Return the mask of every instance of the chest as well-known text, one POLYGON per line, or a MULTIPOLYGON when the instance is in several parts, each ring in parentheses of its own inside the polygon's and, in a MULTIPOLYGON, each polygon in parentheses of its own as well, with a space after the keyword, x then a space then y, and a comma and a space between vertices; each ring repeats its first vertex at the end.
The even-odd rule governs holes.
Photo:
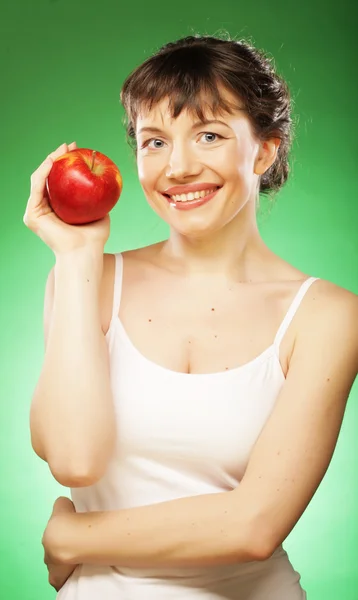
MULTIPOLYGON (((184 279, 163 277, 133 280, 130 277, 123 281, 119 317, 122 325, 135 348, 149 360, 173 371, 188 373, 213 373, 234 369, 255 359, 271 345, 287 308, 292 292, 281 286, 267 285, 259 286, 227 283, 223 281, 212 283, 198 281, 194 284, 184 279)), ((286 372, 293 339, 287 336, 280 348, 280 360, 283 371, 286 372)))

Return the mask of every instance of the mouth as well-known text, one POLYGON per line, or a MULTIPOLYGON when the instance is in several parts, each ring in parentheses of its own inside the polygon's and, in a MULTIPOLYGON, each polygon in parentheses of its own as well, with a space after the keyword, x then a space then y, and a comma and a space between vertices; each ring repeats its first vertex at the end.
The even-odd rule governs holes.
POLYGON ((202 192, 196 192, 195 194, 191 194, 178 196, 170 196, 166 194, 162 193, 172 208, 179 210, 187 210, 199 207, 209 202, 215 196, 222 186, 217 186, 211 190, 206 190, 202 192))

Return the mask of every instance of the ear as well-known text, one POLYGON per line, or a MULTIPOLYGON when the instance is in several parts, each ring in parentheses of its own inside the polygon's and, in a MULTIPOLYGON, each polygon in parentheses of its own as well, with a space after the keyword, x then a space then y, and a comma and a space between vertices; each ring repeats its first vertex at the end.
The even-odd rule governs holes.
POLYGON ((281 141, 279 138, 269 138, 271 139, 261 142, 260 144, 257 156, 255 162, 254 173, 258 175, 263 175, 271 166, 275 162, 281 141))

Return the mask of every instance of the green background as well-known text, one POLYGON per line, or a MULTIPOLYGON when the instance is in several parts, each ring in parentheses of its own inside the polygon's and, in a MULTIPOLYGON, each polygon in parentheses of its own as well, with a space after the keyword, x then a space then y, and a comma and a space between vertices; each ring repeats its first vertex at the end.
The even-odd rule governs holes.
MULTIPOLYGON (((245 37, 274 56, 277 67, 291 86, 298 125, 292 156, 293 171, 289 183, 279 194, 271 214, 258 216, 262 236, 274 251, 303 271, 328 280, 358 293, 357 178, 357 85, 356 81, 357 27, 357 4, 346 0, 289 3, 285 0, 247 2, 223 0, 182 0, 178 3, 139 0, 124 5, 118 0, 61 0, 7 3, 1 8, 1 175, 0 179, 1 221, 1 353, 0 458, 1 463, 0 548, 0 597, 7 600, 42 600, 55 598, 56 593, 48 584, 40 540, 56 497, 70 494, 53 479, 46 464, 35 455, 30 445, 29 406, 44 357, 42 319, 44 284, 55 258, 49 248, 21 222, 29 195, 30 175, 48 154, 64 142, 100 150, 117 163, 125 180, 121 199, 111 214, 111 234, 105 251, 116 252, 165 239, 167 228, 148 206, 137 178, 134 160, 125 140, 119 96, 120 87, 129 72, 164 43, 194 33, 216 34, 225 29, 233 36, 245 37)), ((357 384, 352 390, 334 458, 319 489, 301 520, 284 544, 308 594, 308 600, 358 600, 358 491, 357 384)))

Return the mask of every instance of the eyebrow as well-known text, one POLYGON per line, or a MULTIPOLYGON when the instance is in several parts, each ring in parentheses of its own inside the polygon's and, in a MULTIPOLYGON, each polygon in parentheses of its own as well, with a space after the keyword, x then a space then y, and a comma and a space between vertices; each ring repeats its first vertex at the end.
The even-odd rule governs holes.
MULTIPOLYGON (((204 126, 210 124, 219 124, 223 125, 228 128, 230 127, 224 122, 219 120, 205 120, 203 121, 199 121, 195 122, 192 126, 192 129, 196 129, 200 126, 204 126)), ((151 127, 147 126, 149 127, 144 127, 139 130, 137 134, 144 132, 144 131, 156 133, 161 133, 164 131, 163 130, 157 127, 151 127)))

